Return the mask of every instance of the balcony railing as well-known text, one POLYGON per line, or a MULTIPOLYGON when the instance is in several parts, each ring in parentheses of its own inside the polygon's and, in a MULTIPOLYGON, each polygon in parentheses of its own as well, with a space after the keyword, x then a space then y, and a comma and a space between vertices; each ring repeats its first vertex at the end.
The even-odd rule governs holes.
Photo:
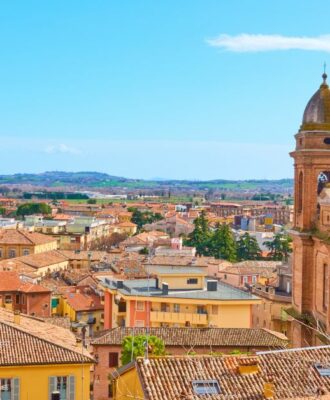
POLYGON ((203 324, 208 325, 208 315, 203 313, 183 313, 169 312, 155 311, 151 311, 150 318, 151 322, 172 323, 180 323, 185 324, 187 321, 191 324, 198 324, 202 325, 203 324))

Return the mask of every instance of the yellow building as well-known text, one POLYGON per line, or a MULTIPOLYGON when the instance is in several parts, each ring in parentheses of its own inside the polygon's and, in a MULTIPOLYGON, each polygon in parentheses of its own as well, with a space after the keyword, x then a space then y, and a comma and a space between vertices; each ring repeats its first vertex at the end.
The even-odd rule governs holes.
POLYGON ((106 278, 101 281, 105 292, 104 323, 105 329, 121 326, 132 327, 161 327, 165 326, 174 327, 207 327, 250 328, 252 320, 252 305, 260 303, 260 299, 248 293, 217 281, 209 279, 203 269, 194 267, 169 267, 155 273, 157 278, 121 281, 112 281, 106 278))
POLYGON ((134 235, 137 231, 137 225, 129 221, 124 221, 114 225, 113 224, 114 231, 115 233, 124 234, 130 236, 134 235))
POLYGON ((0 229, 0 260, 35 254, 57 249, 57 241, 52 237, 35 232, 31 232, 23 230, 11 229, 0 229))
POLYGON ((0 335, 1 339, 0 366, 1 399, 19 400, 28 399, 39 400, 50 399, 53 392, 60 392, 60 400, 90 400, 90 369, 94 362, 88 353, 81 347, 75 346, 70 338, 66 341, 67 334, 63 328, 54 327, 42 322, 25 317, 21 324, 20 316, 15 316, 14 320, 10 321, 10 317, 2 312, 0 316, 0 335))
POLYGON ((53 303, 55 307, 52 308, 52 314, 68 317, 70 320, 72 328, 75 330, 81 329, 82 325, 87 327, 87 336, 93 336, 98 331, 103 330, 103 313, 104 307, 101 303, 101 299, 98 295, 94 293, 92 289, 87 286, 77 287, 70 286, 65 288, 60 295, 53 299, 53 303))
POLYGON ((113 399, 118 400, 141 399, 160 400, 169 399, 173 400, 204 399, 218 400, 223 399, 307 399, 311 400, 315 398, 329 400, 329 391, 330 385, 326 365, 316 361, 330 359, 330 346, 321 346, 319 347, 303 348, 264 352, 254 356, 212 356, 208 355, 200 356, 151 357, 147 359, 141 357, 119 369, 111 373, 113 384, 113 399))

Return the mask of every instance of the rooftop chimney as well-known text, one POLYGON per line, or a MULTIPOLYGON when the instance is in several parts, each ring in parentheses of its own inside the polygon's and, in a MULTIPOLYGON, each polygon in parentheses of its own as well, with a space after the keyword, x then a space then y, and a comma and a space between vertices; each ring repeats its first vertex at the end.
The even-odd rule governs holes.
POLYGON ((275 394, 275 389, 274 382, 270 381, 264 383, 263 390, 264 398, 267 399, 273 399, 275 394))
POLYGON ((124 284, 122 280, 118 280, 117 283, 117 287, 118 289, 122 289, 124 286, 124 284))
POLYGON ((238 372, 242 375, 249 375, 256 374, 260 371, 259 366, 259 362, 257 358, 240 358, 238 361, 238 372))
POLYGON ((168 283, 163 282, 162 285, 162 294, 167 295, 168 295, 169 286, 168 283))
POLYGON ((216 280, 208 280, 207 283, 207 291, 217 291, 217 285, 218 281, 216 280))
POLYGON ((20 311, 16 310, 14 312, 14 323, 18 325, 20 325, 20 311))

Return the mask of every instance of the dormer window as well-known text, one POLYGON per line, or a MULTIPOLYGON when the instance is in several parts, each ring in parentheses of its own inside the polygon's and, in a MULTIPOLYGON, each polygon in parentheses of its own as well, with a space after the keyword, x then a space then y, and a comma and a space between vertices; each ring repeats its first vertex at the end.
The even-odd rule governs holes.
POLYGON ((314 363, 315 368, 320 376, 325 377, 330 377, 330 364, 325 365, 320 363, 316 363, 315 365, 314 363))
POLYGON ((192 381, 192 383, 193 389, 195 394, 199 396, 220 394, 221 392, 219 384, 217 380, 194 380, 196 381, 192 381))

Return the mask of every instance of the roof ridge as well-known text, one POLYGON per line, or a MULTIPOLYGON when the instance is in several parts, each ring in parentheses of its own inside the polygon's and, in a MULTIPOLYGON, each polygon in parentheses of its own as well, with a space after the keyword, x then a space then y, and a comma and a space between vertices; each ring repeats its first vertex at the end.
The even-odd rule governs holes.
MULTIPOLYGON (((34 242, 28 237, 27 236, 24 231, 25 230, 21 230, 17 229, 17 232, 21 233, 31 244, 34 244, 34 242)), ((30 232, 25 232, 28 233, 30 232)))
POLYGON ((57 343, 55 343, 42 337, 37 336, 37 335, 30 332, 29 332, 20 326, 18 326, 14 323, 13 323, 6 321, 0 320, 0 324, 7 326, 21 333, 34 338, 38 340, 46 343, 57 348, 71 352, 75 354, 82 355, 82 356, 90 359, 90 361, 94 362, 94 359, 90 356, 85 355, 87 354, 83 354, 79 351, 75 351, 71 348, 69 348, 64 345, 60 345, 57 343))

